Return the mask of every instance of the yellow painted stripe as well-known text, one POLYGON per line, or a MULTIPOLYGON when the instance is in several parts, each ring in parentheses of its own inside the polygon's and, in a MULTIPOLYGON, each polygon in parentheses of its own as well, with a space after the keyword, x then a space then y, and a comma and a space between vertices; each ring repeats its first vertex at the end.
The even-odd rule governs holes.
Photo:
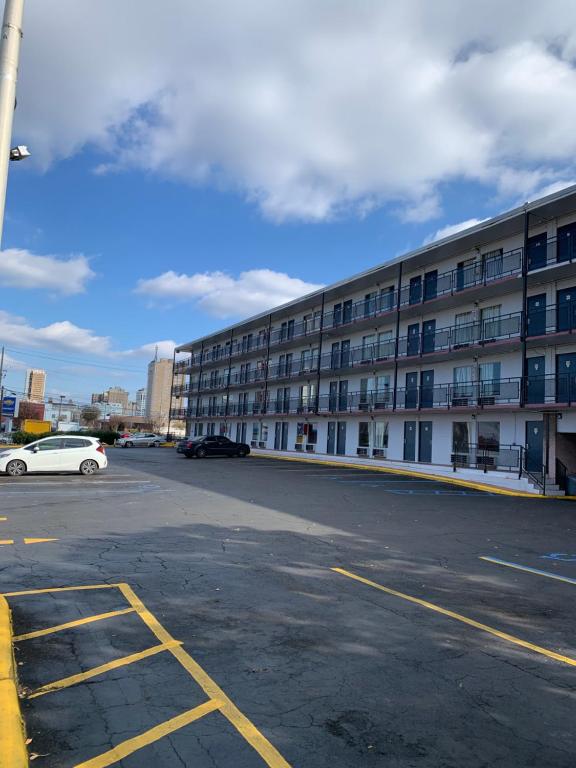
POLYGON ((0 517, 0 521, 7 521, 8 518, 6 517, 0 517))
MULTIPOLYGON (((275 748, 247 717, 237 708, 224 692, 189 654, 181 646, 170 648, 170 651, 204 691, 211 700, 217 700, 221 702, 220 711, 261 757, 270 768, 290 768, 290 766, 275 748)), ((128 584, 119 584, 118 586, 129 602, 136 610, 144 622, 162 643, 168 643, 172 641, 172 637, 145 606, 128 584)))
POLYGON ((12 539, 7 539, 5 540, 0 540, 0 545, 10 545, 14 544, 14 540, 12 539))
POLYGON ((424 478, 459 486, 470 488, 500 495, 525 498, 550 500, 551 499, 576 499, 576 497, 547 497, 536 494, 508 489, 481 483, 445 476, 405 469, 377 466, 367 466, 362 464, 338 462, 329 460, 283 456, 256 454, 249 454, 253 459, 267 459, 328 466, 332 467, 360 469, 370 472, 386 473, 419 478, 424 478))
POLYGON ((24 544, 49 543, 48 542, 60 541, 56 538, 24 538, 24 544))
POLYGON ((70 591, 91 590, 97 589, 118 588, 119 584, 101 584, 97 585, 89 585, 68 587, 64 587, 40 589, 19 591, 2 593, 4 597, 10 597, 30 595, 44 594, 70 591))
POLYGON ((10 611, 6 600, 0 596, 0 767, 5 768, 28 768, 28 756, 25 744, 25 732, 20 711, 15 668, 12 645, 12 632, 10 611))
POLYGON ((13 640, 18 642, 44 636, 91 623, 123 615, 134 612, 134 608, 128 608, 91 616, 43 629, 20 635, 14 637, 13 640))
POLYGON ((412 603, 416 604, 492 635, 506 641, 552 659, 576 667, 576 659, 562 655, 553 651, 531 643, 509 634, 432 603, 395 590, 384 586, 343 569, 336 567, 330 569, 333 571, 379 590, 412 603))
POLYGON ((75 768, 106 768, 121 760, 142 748, 220 708, 222 703, 216 700, 212 700, 173 718, 131 739, 125 741, 108 751, 96 757, 75 766, 75 768))
POLYGON ((105 673, 139 661, 170 649, 175 646, 179 645, 179 641, 171 640, 170 643, 163 643, 140 652, 123 657, 91 669, 85 672, 74 675, 48 684, 38 689, 27 697, 31 699, 59 690, 69 687, 105 673))

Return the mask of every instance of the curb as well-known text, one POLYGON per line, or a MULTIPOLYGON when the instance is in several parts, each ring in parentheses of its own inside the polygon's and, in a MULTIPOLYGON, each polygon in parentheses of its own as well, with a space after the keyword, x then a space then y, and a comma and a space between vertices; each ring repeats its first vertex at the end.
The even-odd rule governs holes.
POLYGON ((336 467, 354 468, 369 471, 436 480, 457 486, 465 487, 500 495, 538 500, 565 500, 572 501, 576 500, 576 496, 546 496, 508 489, 489 484, 485 484, 447 476, 421 472, 405 469, 377 466, 369 466, 349 462, 345 463, 321 459, 264 454, 251 452, 249 456, 282 461, 289 461, 336 467))
POLYGON ((0 594, 0 768, 28 768, 29 763, 24 725, 20 709, 16 678, 16 673, 12 645, 12 629, 10 609, 5 598, 0 594))

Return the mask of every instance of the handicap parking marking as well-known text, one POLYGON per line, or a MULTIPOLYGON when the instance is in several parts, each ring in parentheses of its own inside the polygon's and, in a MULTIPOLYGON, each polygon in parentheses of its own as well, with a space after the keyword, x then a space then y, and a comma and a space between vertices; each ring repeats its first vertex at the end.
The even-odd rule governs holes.
POLYGON ((157 644, 63 678, 46 683, 27 693, 27 699, 37 699, 59 691, 61 693, 74 686, 79 686, 111 671, 139 664, 146 659, 162 654, 171 654, 183 669, 191 677, 207 698, 204 702, 154 726, 134 737, 121 742, 105 752, 77 764, 74 768, 107 768, 168 735, 212 713, 224 718, 244 741, 255 751, 269 768, 290 768, 289 764, 252 721, 241 712, 223 690, 183 647, 183 643, 172 636, 127 583, 114 583, 35 589, 4 593, 4 597, 13 599, 17 604, 19 599, 31 595, 51 596, 62 592, 82 594, 84 590, 118 590, 124 598, 124 608, 91 615, 56 625, 31 630, 14 638, 20 644, 29 640, 46 638, 59 632, 73 630, 83 626, 96 627, 101 631, 100 622, 116 621, 126 614, 137 615, 144 625, 155 637, 157 644))

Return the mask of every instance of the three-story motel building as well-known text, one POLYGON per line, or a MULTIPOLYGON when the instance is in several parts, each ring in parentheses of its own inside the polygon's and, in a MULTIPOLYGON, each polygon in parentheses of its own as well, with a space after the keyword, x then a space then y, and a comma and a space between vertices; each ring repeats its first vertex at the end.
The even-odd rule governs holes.
POLYGON ((563 482, 566 473, 576 469, 576 186, 536 201, 291 302, 179 347, 176 351, 186 355, 175 364, 175 374, 187 373, 186 384, 172 387, 172 419, 187 419, 187 435, 217 434, 275 451, 363 457, 381 463, 402 462, 530 473, 536 481, 563 482))

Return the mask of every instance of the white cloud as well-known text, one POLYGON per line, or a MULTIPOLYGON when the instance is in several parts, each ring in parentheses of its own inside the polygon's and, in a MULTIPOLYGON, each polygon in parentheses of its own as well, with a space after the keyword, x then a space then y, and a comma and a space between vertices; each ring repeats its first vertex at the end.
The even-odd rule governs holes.
MULTIPOLYGON (((80 327, 67 320, 59 321, 43 326, 34 326, 24 318, 0 310, 0 342, 12 348, 21 347, 42 350, 52 353, 63 353, 93 357, 111 358, 128 357, 139 357, 147 361, 154 357, 156 347, 158 347, 158 355, 171 358, 176 344, 173 340, 161 340, 149 343, 130 350, 114 350, 110 337, 97 335, 94 331, 80 327)), ((10 365, 15 366, 15 360, 10 365)))
POLYGON ((488 0, 463 7, 461 0, 413 0, 351 3, 347 0, 245 0, 240 4, 225 0, 164 0, 161 13, 153 0, 120 3, 116 0, 45 0, 27 7, 17 114, 17 134, 32 145, 36 161, 45 166, 92 143, 106 156, 100 171, 133 167, 194 183, 212 183, 238 190, 271 218, 321 220, 350 211, 359 214, 391 201, 407 220, 424 220, 440 213, 439 189, 453 179, 478 181, 513 197, 524 195, 529 175, 546 175, 548 184, 573 175, 576 152, 576 5, 570 0, 544 2, 488 0))
POLYGON ((87 258, 81 255, 64 258, 36 255, 21 249, 8 249, 0 252, 0 284, 4 286, 31 289, 43 289, 63 295, 70 295, 84 292, 87 281, 94 277, 95 273, 91 269, 87 258))
POLYGON ((472 218, 458 223, 445 226, 438 230, 432 235, 426 238, 424 242, 429 243, 449 237, 462 231, 473 227, 487 220, 485 219, 472 218))
POLYGON ((195 301, 200 308, 218 317, 244 316, 257 313, 302 296, 322 287, 282 273, 267 269, 255 269, 243 272, 236 278, 223 272, 197 273, 192 275, 180 274, 170 270, 154 278, 139 280, 135 291, 156 299, 163 298, 195 301))

